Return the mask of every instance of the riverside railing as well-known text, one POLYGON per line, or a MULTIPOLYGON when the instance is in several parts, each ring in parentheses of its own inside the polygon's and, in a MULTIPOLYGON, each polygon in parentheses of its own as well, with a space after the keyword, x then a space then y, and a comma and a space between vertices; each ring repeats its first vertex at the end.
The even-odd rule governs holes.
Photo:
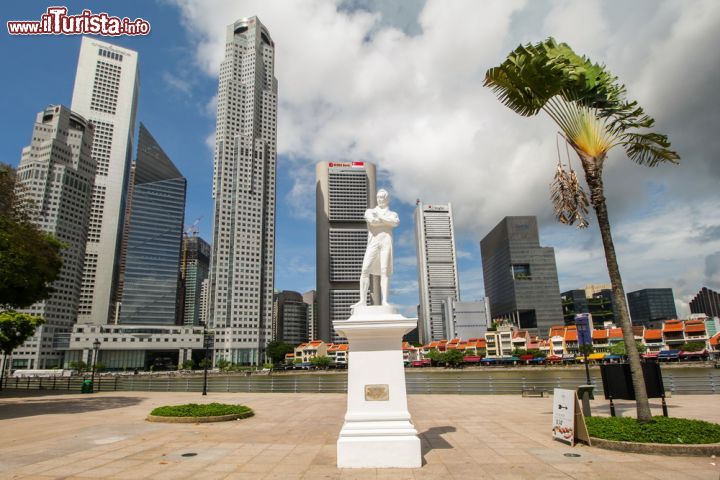
MULTIPOLYGON (((555 387, 573 389, 585 382, 584 374, 538 378, 528 377, 505 378, 493 375, 481 378, 452 373, 434 375, 412 374, 405 375, 408 394, 520 394, 523 390, 531 389, 552 391, 555 387)), ((285 375, 213 375, 208 378, 208 392, 301 393, 345 393, 347 389, 347 376, 343 374, 285 375)), ((203 380, 202 376, 112 375, 95 377, 94 391, 152 391, 175 392, 202 392, 203 380)), ((690 375, 674 372, 663 372, 664 389, 674 394, 720 394, 720 372, 714 371, 690 375)), ((69 377, 21 378, 10 377, 3 380, 3 390, 41 390, 79 393, 84 377, 69 377)), ((597 395, 602 395, 602 380, 597 374, 592 379, 597 395)))

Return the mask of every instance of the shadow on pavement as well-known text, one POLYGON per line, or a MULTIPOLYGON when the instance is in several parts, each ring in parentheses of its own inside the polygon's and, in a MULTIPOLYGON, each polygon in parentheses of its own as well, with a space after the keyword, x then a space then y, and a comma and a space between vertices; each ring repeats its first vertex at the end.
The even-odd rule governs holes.
POLYGON ((143 401, 142 397, 101 396, 95 397, 91 396, 85 397, 61 398, 44 398, 40 395, 24 398, 21 403, 15 401, 9 402, 0 400, 0 420, 50 414, 68 414, 81 413, 121 408, 136 405, 143 401))
POLYGON ((454 447, 444 439, 441 435, 446 433, 455 432, 457 428, 450 426, 443 426, 439 427, 433 427, 419 434, 421 445, 422 463, 423 465, 427 464, 425 457, 427 453, 434 449, 453 449, 454 447))

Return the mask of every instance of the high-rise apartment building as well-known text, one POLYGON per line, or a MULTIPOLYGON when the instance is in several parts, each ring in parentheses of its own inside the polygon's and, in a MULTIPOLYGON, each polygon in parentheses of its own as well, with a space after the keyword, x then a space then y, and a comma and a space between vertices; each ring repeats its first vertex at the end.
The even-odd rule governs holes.
POLYGON ((443 319, 443 301, 448 299, 459 300, 459 284, 458 280, 453 218, 451 205, 423 204, 418 200, 415 211, 416 247, 418 266, 418 280, 420 303, 419 333, 421 342, 427 342, 453 337, 443 319))
POLYGON ((182 314, 181 323, 185 325, 201 325, 202 284, 208 278, 211 246, 204 240, 195 234, 193 236, 184 236, 181 260, 182 308, 182 314))
POLYGON ((703 287, 698 293, 690 302, 690 311, 694 314, 705 314, 711 317, 720 317, 720 293, 707 288, 708 287, 703 287))
POLYGON ((73 325, 76 321, 82 282, 82 274, 96 165, 91 155, 93 140, 93 126, 81 116, 63 106, 51 105, 37 115, 30 145, 24 148, 16 177, 16 200, 30 206, 30 220, 44 231, 52 234, 66 246, 60 252, 63 264, 58 277, 52 286, 54 290, 48 298, 29 307, 25 312, 43 317, 46 323, 36 331, 35 335, 13 352, 13 368, 48 368, 61 366, 63 352, 56 349, 58 339, 62 337, 68 338, 73 325))
POLYGON ((672 288, 648 288, 627 293, 628 307, 631 319, 634 325, 643 325, 653 328, 658 328, 664 320, 677 319, 677 315, 672 288))
POLYGON ((563 319, 554 249, 540 246, 537 219, 531 216, 506 217, 481 240, 480 244, 485 292, 490 301, 491 318, 504 318, 520 328, 532 330, 534 334, 544 333, 553 325, 562 324, 563 319))
POLYGON ((78 323, 105 324, 115 311, 117 268, 124 221, 124 204, 133 146, 136 110, 139 85, 137 65, 139 60, 137 52, 84 36, 81 45, 72 99, 72 110, 83 116, 95 126, 92 156, 98 166, 92 196, 92 205, 78 316, 78 323))
POLYGON ((274 75, 274 43, 267 28, 255 17, 240 19, 227 27, 224 59, 220 66, 215 143, 213 188, 214 207, 213 238, 210 278, 209 321, 215 332, 214 352, 216 360, 222 358, 233 363, 248 364, 263 361, 265 345, 270 341, 274 282, 275 236, 277 80, 274 75))
POLYGON ((282 291, 274 295, 273 331, 273 340, 287 343, 295 345, 308 341, 308 305, 304 302, 303 297, 300 293, 292 291, 282 291))
MULTIPOLYGON (((347 343, 345 338, 335 333, 332 322, 336 320, 346 320, 351 314, 350 307, 359 301, 359 281, 364 254, 367 246, 368 234, 364 213, 369 208, 374 208, 376 201, 376 165, 365 162, 323 162, 316 165, 316 277, 318 306, 316 339, 334 343, 347 343)), ((377 277, 371 275, 372 304, 378 304, 379 282, 377 277)))
POLYGON ((137 158, 133 168, 131 195, 128 199, 126 223, 127 238, 123 258, 122 298, 119 319, 121 324, 172 325, 178 323, 177 299, 179 287, 181 252, 186 192, 186 180, 142 123, 139 130, 137 158))
POLYGON ((315 290, 311 290, 302 294, 303 300, 307 307, 308 336, 308 340, 315 340, 317 337, 317 316, 318 304, 317 293, 315 290))

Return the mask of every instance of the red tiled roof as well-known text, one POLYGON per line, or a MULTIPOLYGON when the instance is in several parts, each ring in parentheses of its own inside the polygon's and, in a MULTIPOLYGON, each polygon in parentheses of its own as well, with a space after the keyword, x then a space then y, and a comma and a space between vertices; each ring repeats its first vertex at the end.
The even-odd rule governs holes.
POLYGON ((549 337, 558 336, 563 336, 564 331, 564 327, 560 326, 554 326, 550 328, 549 333, 549 337))
POLYGON ((663 332, 679 332, 683 330, 683 326, 682 321, 678 320, 669 320, 663 323, 663 332))
POLYGON ((655 340, 659 341, 662 340, 662 330, 658 329, 649 329, 645 331, 645 333, 644 337, 646 341, 651 340, 655 340))
POLYGON ((621 328, 613 328, 609 330, 609 338, 621 338, 623 337, 623 333, 621 328))
POLYGON ((710 345, 715 346, 716 346, 719 344, 720 340, 720 333, 719 333, 715 335, 710 339, 710 345))
POLYGON ((706 331, 704 322, 690 324, 689 322, 686 322, 685 331, 687 333, 705 333, 705 330, 706 331))
POLYGON ((568 329, 567 331, 566 329, 564 340, 567 342, 574 342, 578 340, 577 330, 572 330, 568 329))
POLYGON ((598 339, 607 339, 608 337, 608 331, 603 329, 601 330, 593 330, 592 335, 593 340, 598 339))

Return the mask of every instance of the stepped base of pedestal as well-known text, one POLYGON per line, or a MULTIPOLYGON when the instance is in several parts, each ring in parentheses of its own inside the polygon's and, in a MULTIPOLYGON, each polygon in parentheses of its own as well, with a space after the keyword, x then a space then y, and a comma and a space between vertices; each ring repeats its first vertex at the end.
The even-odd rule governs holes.
POLYGON ((341 435, 337 443, 337 467, 342 468, 420 468, 422 464, 421 447, 420 440, 416 435, 408 436, 389 436, 383 435, 355 437, 345 437, 341 435))

